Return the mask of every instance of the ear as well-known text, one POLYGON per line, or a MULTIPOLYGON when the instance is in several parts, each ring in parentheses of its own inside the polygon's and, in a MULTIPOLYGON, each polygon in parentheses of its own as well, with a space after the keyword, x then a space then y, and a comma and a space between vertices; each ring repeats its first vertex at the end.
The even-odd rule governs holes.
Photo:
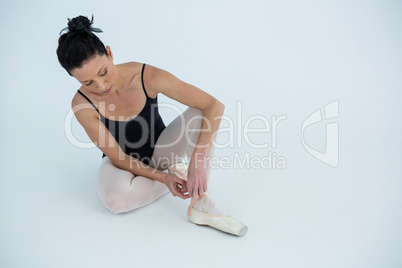
POLYGON ((111 50, 110 46, 106 46, 106 48, 108 55, 111 59, 113 62, 114 56, 113 58, 113 54, 111 50))

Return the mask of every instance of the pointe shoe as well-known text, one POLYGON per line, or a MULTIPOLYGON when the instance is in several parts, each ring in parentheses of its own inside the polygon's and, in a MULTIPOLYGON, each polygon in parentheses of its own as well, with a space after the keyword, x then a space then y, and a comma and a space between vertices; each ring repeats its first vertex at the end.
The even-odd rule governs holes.
POLYGON ((188 208, 187 216, 190 222, 200 225, 207 225, 214 228, 224 232, 239 236, 243 236, 247 233, 248 229, 246 225, 239 221, 228 215, 222 216, 224 215, 216 215, 207 213, 209 208, 210 200, 208 196, 204 194, 198 198, 194 198, 188 208), (193 208, 194 206, 202 197, 205 197, 203 201, 202 207, 202 211, 199 211, 193 208))
MULTIPOLYGON (((190 222, 200 225, 207 225, 218 230, 239 236, 243 236, 248 232, 248 227, 244 224, 239 221, 228 215, 223 216, 221 215, 208 214, 210 201, 209 197, 204 194, 198 198, 194 198, 189 207, 188 208, 187 216, 190 222), (193 208, 196 203, 205 196, 202 206, 202 211, 199 211, 193 208)), ((180 163, 173 164, 168 167, 168 171, 170 174, 174 174, 182 178, 187 181, 187 177, 183 174, 187 171, 189 164, 178 162, 180 163)))

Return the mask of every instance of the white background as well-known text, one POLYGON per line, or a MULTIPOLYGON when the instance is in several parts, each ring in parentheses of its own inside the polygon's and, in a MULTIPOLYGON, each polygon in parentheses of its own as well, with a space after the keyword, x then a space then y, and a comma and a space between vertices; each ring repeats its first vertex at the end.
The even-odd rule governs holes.
MULTIPOLYGON (((0 3, 1 62, 0 69, 1 85, 0 110, 2 117, 0 166, 0 267, 240 267, 402 267, 402 208, 400 154, 401 145, 402 5, 399 1, 114 1, 8 1, 0 3), (82 15, 90 17, 94 14, 94 26, 104 30, 98 36, 114 53, 116 64, 132 61, 144 62, 169 71, 181 79, 206 91, 226 105, 225 113, 240 127, 252 115, 261 115, 270 120, 272 116, 287 115, 278 125, 276 149, 272 147, 270 133, 250 134, 250 139, 258 144, 269 142, 269 148, 255 149, 244 143, 240 146, 218 149, 217 156, 233 158, 235 154, 263 157, 272 151, 286 160, 286 168, 222 168, 213 170, 210 186, 211 196, 224 211, 249 225, 248 235, 240 238, 189 223, 186 217, 187 202, 167 194, 150 205, 128 213, 113 215, 102 205, 96 190, 96 177, 102 154, 98 148, 84 149, 73 146, 65 136, 65 119, 79 84, 58 63, 56 53, 59 31, 67 26, 67 19, 82 15), (339 100, 339 117, 329 121, 339 123, 339 166, 332 167, 316 159, 304 149, 301 139, 301 124, 313 112, 336 100, 339 100), (236 119, 238 102, 242 105, 242 124, 236 119)), ((306 144, 319 151, 325 152, 325 120, 305 130, 306 144)), ((71 125, 78 140, 90 142, 85 132, 74 117, 71 125)), ((161 109, 166 125, 175 116, 161 109)), ((253 121, 252 127, 263 127, 262 121, 253 121)), ((222 143, 229 137, 223 133, 217 139, 222 143)), ((176 103, 161 95, 160 102, 176 103)))

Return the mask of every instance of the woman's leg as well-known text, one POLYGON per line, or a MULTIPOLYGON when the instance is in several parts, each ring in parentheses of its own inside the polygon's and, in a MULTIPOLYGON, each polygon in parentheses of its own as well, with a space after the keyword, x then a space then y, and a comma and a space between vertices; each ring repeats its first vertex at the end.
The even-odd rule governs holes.
MULTIPOLYGON (((127 212, 146 205, 154 201, 166 193, 170 192, 166 185, 142 176, 135 176, 130 172, 121 169, 112 164, 111 160, 107 156, 102 159, 102 163, 99 169, 98 176, 98 191, 103 203, 111 212, 118 213, 127 212)), ((183 114, 179 116, 170 124, 165 129, 158 138, 150 166, 162 170, 166 170, 168 166, 176 162, 176 156, 182 158, 186 156, 191 157, 194 148, 188 145, 187 134, 195 145, 198 139, 199 133, 195 132, 191 133, 189 126, 193 129, 200 129, 201 123, 201 111, 193 108, 188 108, 183 114), (158 148, 157 144, 162 144, 166 148, 158 148), (183 117, 183 124, 181 123, 183 117)))
MULTIPOLYGON (((198 157, 193 155, 194 150, 199 137, 202 121, 202 114, 201 110, 196 109, 189 107, 186 111, 171 122, 160 135, 156 143, 152 161, 151 162, 153 166, 161 170, 165 170, 170 165, 180 161, 184 158, 198 157)), ((206 170, 207 185, 208 187, 211 170, 210 160, 214 155, 216 149, 212 143, 207 155, 207 159, 205 164, 206 170)), ((211 198, 208 212, 211 214, 220 215, 225 215, 211 198)), ((195 204, 194 208, 201 211, 204 197, 195 204)))
MULTIPOLYGON (((102 159, 102 163, 99 169, 98 176, 98 191, 103 203, 111 212, 118 213, 127 212, 146 205, 154 201, 170 191, 165 184, 150 179, 142 176, 135 176, 130 172, 121 169, 112 164, 111 160, 107 156, 102 159)), ((200 133, 202 118, 202 111, 190 107, 184 113, 180 115, 167 126, 158 138, 154 151, 150 165, 159 170, 166 170, 168 166, 175 163, 181 159, 192 156, 200 133)), ((208 159, 206 169, 207 181, 209 180, 210 172, 210 167, 208 159)), ((208 158, 213 156, 215 149, 212 145, 208 154, 208 158)))
MULTIPOLYGON (((156 143, 151 163, 152 166, 160 170, 166 170, 168 166, 181 161, 186 158, 191 158, 195 149, 195 146, 199 138, 202 120, 202 114, 201 110, 196 109, 189 107, 180 115, 171 122, 164 130, 159 137, 156 143)), ((209 159, 215 154, 215 148, 212 144, 208 152, 207 159, 209 159)), ((207 180, 209 180, 211 168, 210 169, 209 160, 207 160, 206 170, 207 176, 207 180)))
POLYGON ((142 207, 154 201, 170 191, 165 184, 159 182, 142 176, 136 176, 125 170, 119 168, 112 164, 111 160, 107 156, 103 158, 98 174, 98 192, 103 203, 111 212, 116 213, 128 212, 134 209, 142 207))

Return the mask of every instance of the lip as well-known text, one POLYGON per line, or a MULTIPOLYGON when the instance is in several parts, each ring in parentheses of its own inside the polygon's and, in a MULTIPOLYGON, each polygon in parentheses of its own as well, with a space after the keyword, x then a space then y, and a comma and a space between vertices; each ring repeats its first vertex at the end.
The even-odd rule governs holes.
POLYGON ((111 90, 112 86, 106 91, 104 91, 105 94, 109 93, 111 90))

